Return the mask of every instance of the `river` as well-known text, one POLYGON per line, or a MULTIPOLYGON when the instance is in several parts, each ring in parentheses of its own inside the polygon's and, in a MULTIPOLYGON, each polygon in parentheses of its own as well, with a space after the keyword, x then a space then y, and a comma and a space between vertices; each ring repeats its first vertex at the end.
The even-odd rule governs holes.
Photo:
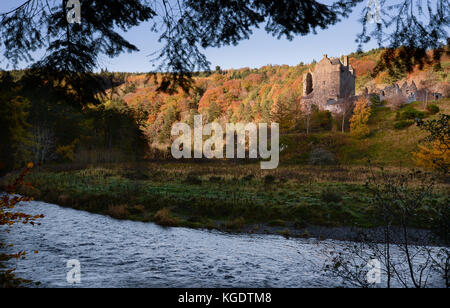
POLYGON ((81 269, 81 287, 247 287, 251 288, 264 287, 338 287, 343 285, 341 279, 333 277, 322 269, 326 259, 325 249, 339 249, 344 243, 330 240, 321 242, 313 239, 286 239, 282 236, 231 234, 214 231, 197 230, 182 228, 163 228, 151 223, 115 220, 109 217, 75 210, 41 202, 28 202, 17 207, 18 210, 31 214, 45 214, 40 226, 22 225, 14 226, 3 241, 15 244, 14 251, 24 250, 28 252, 27 258, 17 262, 17 276, 40 282, 42 287, 71 287, 66 278, 68 270, 67 261, 73 259, 79 260, 81 269), (38 254, 31 253, 38 249, 38 254))

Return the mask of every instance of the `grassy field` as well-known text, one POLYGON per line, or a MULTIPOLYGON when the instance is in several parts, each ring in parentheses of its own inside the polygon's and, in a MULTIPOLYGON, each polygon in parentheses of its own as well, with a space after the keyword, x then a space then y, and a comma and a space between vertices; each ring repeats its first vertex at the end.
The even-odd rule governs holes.
MULTIPOLYGON (((427 134, 419 129, 416 125, 413 124, 407 127, 400 129, 395 129, 395 124, 402 121, 396 119, 397 112, 392 110, 387 107, 372 108, 373 112, 370 121, 371 135, 357 144, 358 149, 367 155, 365 156, 375 163, 391 166, 393 165, 398 166, 402 164, 405 166, 415 166, 412 157, 412 152, 417 151, 417 145, 427 134)), ((439 115, 428 115, 423 102, 415 102, 407 106, 426 114, 426 120, 439 118, 439 115)), ((450 114, 450 99, 428 102, 439 107, 441 113, 450 114)), ((360 163, 362 160, 357 160, 352 163, 360 163)), ((413 123, 413 119, 407 121, 413 123)), ((346 150, 351 152, 352 148, 346 150)))
MULTIPOLYGON (((309 226, 337 227, 342 226, 373 227, 377 225, 377 214, 371 202, 371 197, 364 184, 368 174, 368 169, 364 167, 333 167, 283 166, 273 171, 261 171, 258 164, 236 164, 229 162, 187 163, 180 162, 172 163, 156 162, 152 163, 103 165, 95 167, 85 167, 65 165, 36 168, 26 179, 33 187, 23 186, 18 192, 32 196, 36 199, 91 212, 109 215, 114 218, 148 222, 152 221, 164 226, 178 226, 236 231, 247 230, 252 226, 257 229, 263 226, 272 227, 305 229, 309 226)), ((441 183, 430 202, 444 203, 448 201, 448 186, 441 183)), ((428 229, 427 214, 415 221, 415 226, 428 229)), ((397 174, 405 171, 398 168, 390 168, 388 172, 397 174)))
MULTIPOLYGON (((315 134, 307 135, 295 135, 282 137, 281 140, 290 145, 290 148, 281 153, 281 161, 287 163, 303 164, 308 163, 310 153, 313 147, 319 147, 324 148, 335 154, 337 160, 340 164, 347 165, 365 165, 369 159, 372 163, 389 167, 393 166, 398 167, 415 167, 412 153, 418 150, 418 144, 425 138, 427 134, 419 129, 414 123, 414 119, 409 119, 405 121, 397 120, 397 111, 393 110, 385 106, 381 107, 373 107, 369 123, 371 133, 367 138, 359 139, 353 138, 347 131, 344 135, 339 132, 326 132, 315 134), (400 122, 408 122, 408 126, 399 129, 394 127, 400 122)), ((412 108, 425 114, 425 120, 437 119, 439 114, 431 115, 425 110, 423 102, 415 102, 403 108, 412 108)), ((438 106, 441 113, 450 114, 450 99, 444 99, 439 101, 430 101, 429 104, 438 106)), ((398 112, 402 112, 405 109, 400 109, 398 112)))

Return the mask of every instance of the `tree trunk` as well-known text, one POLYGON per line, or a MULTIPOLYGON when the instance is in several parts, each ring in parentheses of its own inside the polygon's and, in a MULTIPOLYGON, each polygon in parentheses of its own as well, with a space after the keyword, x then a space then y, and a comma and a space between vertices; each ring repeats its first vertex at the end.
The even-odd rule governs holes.
MULTIPOLYGON (((391 266, 390 257, 391 259, 390 250, 390 221, 387 221, 386 217, 385 216, 385 220, 387 223, 387 225, 385 229, 386 234, 385 235, 385 240, 386 244, 385 245, 386 249, 386 253, 385 260, 386 258, 387 276, 387 288, 391 288, 391 266)), ((386 214, 386 209, 385 212, 386 214)))
POLYGON ((310 121, 310 116, 308 113, 307 118, 307 123, 306 124, 307 128, 306 126, 307 131, 307 133, 306 131, 307 135, 309 135, 310 121))
POLYGON ((307 105, 306 114, 305 113, 306 117, 306 134, 309 135, 310 129, 310 122, 311 110, 310 106, 307 105))
MULTIPOLYGON (((409 269, 410 274, 413 285, 417 288, 421 288, 421 285, 416 282, 412 260, 409 249, 408 236, 408 232, 407 228, 408 224, 406 218, 404 218, 402 222, 403 235, 403 239, 404 243, 403 244, 409 269)), ((403 215, 407 215, 404 212, 403 215)))

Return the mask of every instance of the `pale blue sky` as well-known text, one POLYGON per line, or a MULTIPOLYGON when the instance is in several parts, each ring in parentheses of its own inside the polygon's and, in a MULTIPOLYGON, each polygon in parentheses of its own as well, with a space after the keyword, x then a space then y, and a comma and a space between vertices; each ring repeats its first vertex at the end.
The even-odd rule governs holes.
MULTIPOLYGON (((315 59, 319 61, 324 53, 330 56, 338 56, 356 51, 357 47, 355 40, 356 36, 361 30, 361 25, 358 20, 366 1, 355 9, 349 18, 325 30, 319 30, 317 35, 312 34, 302 37, 297 37, 292 41, 284 39, 279 40, 266 33, 263 29, 256 29, 253 35, 249 40, 243 41, 237 46, 230 46, 219 48, 209 48, 204 52, 211 63, 212 70, 217 64, 224 69, 248 67, 257 68, 268 64, 279 65, 285 64, 296 65, 301 62, 308 63, 315 59)), ((122 54, 118 57, 111 59, 105 56, 100 58, 100 68, 106 68, 110 71, 147 72, 154 70, 149 56, 161 46, 157 43, 158 35, 150 31, 150 23, 145 23, 126 32, 125 37, 139 48, 139 52, 122 54)), ((0 12, 4 12, 25 0, 0 0, 0 12)), ((376 48, 377 44, 373 42, 365 46, 365 50, 376 48)), ((5 67, 3 60, 1 67, 5 67)))

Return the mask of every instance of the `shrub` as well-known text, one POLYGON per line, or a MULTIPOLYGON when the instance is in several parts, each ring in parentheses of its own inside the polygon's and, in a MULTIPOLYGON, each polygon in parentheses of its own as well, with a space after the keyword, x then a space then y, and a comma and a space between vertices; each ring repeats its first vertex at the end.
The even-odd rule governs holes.
POLYGON ((406 100, 404 96, 400 94, 395 94, 397 95, 394 95, 387 100, 387 104, 385 104, 393 110, 398 110, 403 107, 406 103, 406 100))
POLYGON ((441 239, 448 243, 448 242, 450 238, 450 208, 449 206, 444 204, 443 206, 439 206, 437 211, 437 215, 438 217, 433 225, 432 230, 434 234, 435 234, 441 239))
POLYGON ((310 154, 309 163, 311 165, 321 165, 319 166, 326 165, 335 165, 337 164, 337 160, 335 155, 329 151, 323 148, 319 147, 318 147, 314 149, 313 149, 310 154))
POLYGON ((325 202, 329 203, 332 202, 337 203, 341 201, 342 201, 342 193, 339 191, 335 189, 329 188, 325 188, 321 193, 321 199, 325 202))
POLYGON ((209 179, 209 181, 212 183, 219 183, 223 181, 223 178, 222 177, 212 176, 209 179))
POLYGON ((133 169, 131 170, 127 170, 123 173, 123 177, 124 177, 131 180, 148 180, 151 178, 149 174, 145 171, 147 170, 137 169, 133 169))
POLYGON ((272 175, 268 174, 270 175, 266 175, 264 178, 264 183, 267 185, 273 184, 275 182, 276 178, 272 175))
POLYGON ((164 208, 160 210, 154 215, 154 222, 159 225, 161 226, 168 227, 176 226, 178 222, 175 218, 173 218, 169 209, 168 208, 164 208))
POLYGON ((119 149, 104 149, 100 148, 88 149, 81 148, 75 151, 74 160, 76 163, 87 164, 109 163, 113 163, 124 162, 129 158, 119 149))
POLYGON ((136 205, 130 209, 130 212, 134 214, 141 214, 145 212, 145 207, 142 205, 136 205))
POLYGON ((291 235, 289 229, 284 229, 286 230, 278 231, 278 235, 279 233, 280 235, 285 237, 285 238, 289 239, 291 235))
POLYGON ((197 185, 201 185, 202 184, 202 180, 199 177, 192 173, 189 173, 186 177, 185 182, 189 184, 197 185))
POLYGON ((277 220, 273 220, 268 223, 269 226, 274 227, 284 227, 286 226, 286 222, 284 220, 278 219, 277 220))
POLYGON ((123 219, 127 217, 129 215, 128 208, 126 205, 110 205, 108 208, 108 214, 112 217, 118 219, 123 219))
POLYGON ((440 112, 440 108, 437 105, 433 104, 429 104, 427 107, 427 111, 432 115, 436 114, 440 112))
POLYGON ((400 130, 405 128, 409 127, 414 124, 414 121, 410 121, 405 120, 397 122, 394 125, 394 129, 400 130))
POLYGON ((383 104, 380 99, 378 95, 371 95, 369 99, 372 106, 377 107, 382 106, 383 104))
POLYGON ((78 144, 78 139, 76 139, 72 144, 64 146, 61 146, 57 147, 56 152, 56 153, 61 161, 68 161, 73 162, 75 158, 75 149, 77 142, 78 144))
POLYGON ((433 71, 437 72, 442 71, 443 71, 442 67, 440 62, 436 62, 438 63, 434 64, 433 69, 433 71))
POLYGON ((404 108, 397 112, 396 116, 396 120, 407 120, 422 119, 426 117, 426 116, 425 112, 419 111, 415 109, 415 108, 411 106, 408 106, 404 108))
POLYGON ((136 84, 134 83, 130 83, 132 84, 128 84, 125 88, 124 91, 124 95, 129 94, 127 93, 132 93, 136 91, 136 84))
POLYGON ((332 128, 333 119, 332 115, 330 111, 321 111, 317 110, 312 114, 311 121, 311 127, 316 130, 331 130, 332 128))
POLYGON ((245 225, 245 219, 242 217, 238 217, 233 220, 226 223, 225 226, 227 229, 234 230, 241 230, 245 225))
POLYGON ((297 219, 294 223, 294 227, 297 229, 302 229, 306 228, 307 224, 305 220, 301 219, 297 219))
MULTIPOLYGON (((25 196, 34 198, 35 199, 40 199, 42 196, 42 194, 40 190, 30 185, 28 185, 24 184, 17 187, 17 193, 18 193, 25 196)), ((61 204, 59 205, 63 205, 65 204, 61 204)))
POLYGON ((304 238, 310 238, 311 236, 310 232, 306 229, 299 237, 304 238))
POLYGON ((250 182, 253 180, 254 176, 253 174, 251 174, 244 176, 242 179, 243 181, 250 182))
POLYGON ((69 206, 71 205, 71 201, 72 201, 70 196, 65 194, 61 194, 60 196, 59 194, 58 200, 58 204, 61 206, 69 206))

